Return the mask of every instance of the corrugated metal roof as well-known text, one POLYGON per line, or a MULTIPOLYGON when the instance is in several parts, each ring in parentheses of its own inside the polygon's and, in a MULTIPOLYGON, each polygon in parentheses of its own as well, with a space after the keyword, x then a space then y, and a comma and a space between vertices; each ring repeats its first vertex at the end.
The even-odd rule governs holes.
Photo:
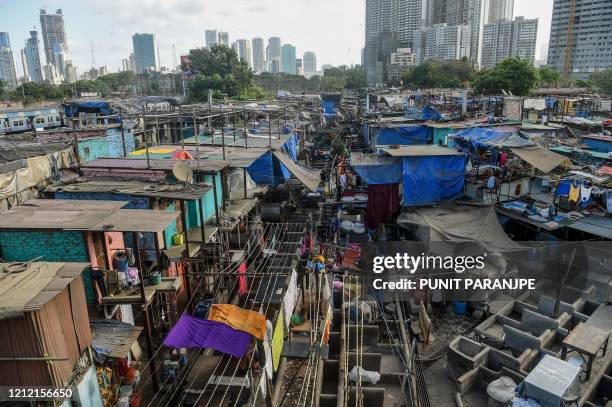
POLYGON ((0 214, 0 230, 51 230, 94 231, 137 232, 162 232, 174 221, 178 218, 180 212, 163 210, 111 209, 104 207, 107 201, 91 201, 97 203, 103 202, 99 209, 51 208, 42 208, 30 206, 18 206, 0 214))
POLYGON ((90 323, 93 338, 92 342, 92 346, 95 351, 106 356, 114 358, 125 358, 130 351, 131 346, 135 343, 143 328, 119 321, 115 320, 97 320, 90 323))
POLYGON ((140 196, 167 199, 190 200, 194 201, 202 198, 212 187, 207 184, 174 184, 154 182, 130 179, 121 179, 109 177, 99 177, 93 178, 81 177, 77 179, 73 179, 61 184, 56 184, 47 188, 45 192, 76 192, 114 194, 140 196))

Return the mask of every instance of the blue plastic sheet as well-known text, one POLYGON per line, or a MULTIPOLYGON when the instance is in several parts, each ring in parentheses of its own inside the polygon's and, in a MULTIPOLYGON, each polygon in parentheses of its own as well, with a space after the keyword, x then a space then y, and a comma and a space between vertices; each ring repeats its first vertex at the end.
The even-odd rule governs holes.
POLYGON ((322 106, 325 114, 331 115, 335 114, 335 112, 336 102, 331 100, 323 100, 321 103, 322 106))
POLYGON ((482 128, 477 127, 466 129, 452 135, 457 138, 459 144, 468 145, 471 149, 475 150, 479 148, 488 148, 493 146, 504 147, 525 147, 534 145, 534 143, 520 136, 519 132, 515 131, 501 130, 497 130, 494 128, 482 128))
POLYGON ((456 198, 463 192, 464 180, 465 156, 439 156, 403 157, 403 206, 409 206, 433 204, 445 200, 456 198))
POLYGON ((415 126, 389 127, 375 128, 373 129, 374 135, 374 143, 378 145, 408 145, 429 144, 432 137, 432 133, 430 128, 422 125, 417 125, 415 126))
POLYGON ((586 137, 582 139, 582 143, 586 145, 592 150, 600 152, 607 153, 612 152, 612 142, 606 142, 608 141, 586 138, 586 137))
POLYGON ((279 161, 273 158, 272 152, 267 152, 252 163, 247 169, 247 171, 252 180, 258 185, 276 186, 284 181, 285 177, 283 172, 281 169, 281 165, 279 161))
POLYGON ((356 171, 359 176, 368 184, 387 184, 398 183, 402 181, 402 163, 401 159, 392 159, 387 162, 376 165, 358 165, 352 164, 351 168, 356 171))
POLYGON ((298 150, 299 136, 295 133, 293 133, 289 138, 282 146, 282 150, 285 151, 296 163, 298 160, 298 150))
MULTIPOLYGON (((111 106, 108 102, 100 101, 92 101, 88 102, 71 102, 64 105, 64 109, 66 117, 78 117, 80 112, 87 113, 97 113, 102 116, 109 116, 113 114, 118 113, 111 106)), ((118 116, 117 118, 109 119, 109 122, 120 122, 121 120, 118 116)))

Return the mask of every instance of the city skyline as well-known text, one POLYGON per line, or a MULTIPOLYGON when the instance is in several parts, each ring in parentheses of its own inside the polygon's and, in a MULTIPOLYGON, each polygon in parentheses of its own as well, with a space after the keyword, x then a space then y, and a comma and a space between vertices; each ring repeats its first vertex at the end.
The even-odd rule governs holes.
MULTIPOLYGON (((172 50, 174 43, 177 58, 191 49, 205 46, 205 31, 209 29, 229 33, 230 41, 240 38, 252 39, 258 37, 266 39, 276 36, 296 47, 299 56, 308 51, 316 52, 318 65, 347 65, 360 63, 365 27, 365 1, 337 0, 330 4, 317 0, 291 5, 275 0, 231 0, 218 4, 201 5, 198 1, 167 1, 160 3, 142 0, 115 0, 110 2, 117 6, 116 13, 107 12, 109 1, 102 2, 97 0, 83 4, 75 0, 49 0, 46 4, 47 13, 62 7, 70 51, 70 57, 82 73, 92 67, 91 44, 93 44, 96 67, 107 66, 111 72, 121 68, 122 60, 132 52, 132 35, 137 32, 154 33, 159 48, 160 66, 171 67, 173 59, 172 50), (333 16, 316 15, 312 2, 324 4, 343 14, 345 25, 331 24, 333 16), (249 22, 244 13, 239 13, 232 9, 232 5, 245 7, 258 17, 256 22, 249 22), (332 37, 324 30, 312 30, 307 21, 317 21, 317 27, 325 27, 325 18, 330 20, 328 25, 333 32, 332 37), (299 14, 302 24, 297 24, 285 16, 299 14)), ((18 77, 23 75, 19 52, 33 27, 40 33, 41 29, 39 20, 40 4, 29 0, 2 5, 8 18, 3 31, 9 32, 16 62, 18 77)), ((539 17, 539 29, 536 49, 540 51, 543 45, 547 47, 552 10, 552 0, 543 0, 533 4, 527 0, 514 0, 514 16, 539 17)), ((542 56, 537 52, 536 59, 542 56)))

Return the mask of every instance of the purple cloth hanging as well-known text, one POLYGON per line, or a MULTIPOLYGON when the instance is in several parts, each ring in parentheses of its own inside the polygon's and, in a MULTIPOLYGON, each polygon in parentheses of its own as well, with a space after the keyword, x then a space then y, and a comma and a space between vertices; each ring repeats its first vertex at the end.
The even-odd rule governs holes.
POLYGON ((181 316, 177 323, 168 334, 163 342, 165 346, 176 348, 211 348, 224 353, 240 358, 244 356, 251 342, 251 335, 245 332, 234 329, 223 323, 196 318, 186 314, 181 316))

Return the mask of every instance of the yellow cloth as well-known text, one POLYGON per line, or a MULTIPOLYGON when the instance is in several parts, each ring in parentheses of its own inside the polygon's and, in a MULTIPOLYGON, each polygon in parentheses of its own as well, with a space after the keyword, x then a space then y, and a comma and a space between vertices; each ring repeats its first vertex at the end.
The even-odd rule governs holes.
POLYGON ((280 362, 281 355, 284 343, 284 321, 282 308, 278 316, 275 327, 272 339, 272 350, 273 368, 277 372, 280 362))
POLYGON ((579 198, 580 193, 580 189, 579 187, 575 187, 573 183, 572 183, 570 187, 570 190, 568 200, 570 201, 577 202, 579 198))
POLYGON ((224 323, 235 329, 249 333, 258 339, 263 340, 266 330, 266 319, 264 315, 258 312, 243 309, 239 307, 229 304, 213 304, 210 311, 208 319, 214 321, 224 323))
MULTIPOLYGON (((177 150, 174 148, 161 148, 157 147, 159 148, 149 148, 148 153, 151 154, 166 154, 175 152, 177 150)), ((142 150, 137 150, 130 153, 128 154, 131 156, 140 156, 148 154, 146 149, 140 149, 142 150)))

